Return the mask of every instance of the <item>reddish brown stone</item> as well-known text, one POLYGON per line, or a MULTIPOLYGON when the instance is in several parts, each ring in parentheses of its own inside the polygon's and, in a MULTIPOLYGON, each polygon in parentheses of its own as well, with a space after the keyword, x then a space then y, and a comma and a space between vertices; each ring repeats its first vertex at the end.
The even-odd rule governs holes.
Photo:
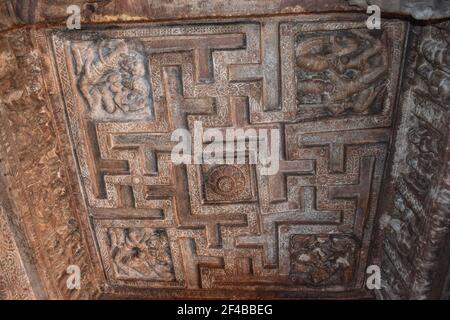
MULTIPOLYGON (((368 31, 365 16, 341 0, 237 1, 69 1, 82 9, 82 30, 66 30, 66 2, 8 0, 1 4, 0 67, 0 219, 0 257, 13 257, 0 270, 9 280, 0 282, 0 298, 96 299, 101 298, 347 298, 424 299, 441 297, 448 272, 449 203, 448 166, 450 75, 450 24, 443 22, 424 27, 398 18, 384 19, 380 31, 368 31), (279 172, 265 177, 256 164, 175 164, 170 159, 172 131, 183 128, 194 136, 194 121, 201 121, 205 129, 281 130, 279 172), (383 289, 374 291, 366 288, 367 266, 381 266, 383 289), (68 288, 68 266, 81 268, 81 289, 68 288)), ((245 152, 252 152, 248 141, 245 152)))

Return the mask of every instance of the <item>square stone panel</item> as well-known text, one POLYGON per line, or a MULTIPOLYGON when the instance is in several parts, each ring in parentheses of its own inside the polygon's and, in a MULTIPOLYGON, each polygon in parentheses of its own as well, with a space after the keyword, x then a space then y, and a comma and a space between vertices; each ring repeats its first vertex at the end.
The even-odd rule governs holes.
POLYGON ((368 34, 366 30, 355 30, 326 31, 299 33, 295 39, 296 78, 297 88, 297 97, 299 112, 303 114, 314 111, 316 118, 327 117, 337 117, 352 114, 381 114, 384 103, 383 97, 386 93, 388 76, 388 62, 387 47, 382 44, 386 39, 386 32, 381 31, 376 35, 368 34))
POLYGON ((384 24, 382 33, 376 36, 365 29, 365 22, 349 15, 344 22, 329 22, 331 17, 324 15, 319 19, 307 16, 254 19, 250 23, 236 20, 137 25, 104 29, 86 29, 81 33, 55 29, 47 31, 49 49, 64 97, 63 107, 78 168, 78 174, 109 290, 114 294, 125 295, 147 288, 149 296, 161 296, 166 289, 178 297, 216 296, 235 296, 242 291, 255 298, 263 291, 268 296, 310 295, 314 296, 364 290, 365 269, 369 262, 368 251, 391 132, 392 117, 404 42, 405 24, 394 21, 384 24), (260 175, 259 165, 175 165, 169 158, 174 144, 170 134, 176 129, 188 129, 192 134, 194 121, 202 121, 204 127, 223 131, 227 128, 281 129, 280 172, 271 176, 260 175), (353 91, 335 94, 343 84, 354 84, 353 91), (310 86, 317 80, 327 85, 310 86), (314 54, 316 66, 310 60, 314 54))
POLYGON ((148 63, 143 53, 142 46, 139 41, 118 39, 94 39, 90 41, 74 41, 66 48, 71 51, 72 63, 69 67, 76 78, 79 103, 85 107, 90 118, 103 121, 108 120, 114 121, 151 119, 153 115, 152 89, 148 79, 148 63))
POLYGON ((250 165, 201 165, 205 202, 210 203, 234 203, 256 201, 255 192, 255 179, 250 165))
POLYGON ((105 261, 112 261, 112 271, 111 276, 119 280, 171 281, 174 281, 173 264, 167 235, 165 229, 135 228, 125 228, 111 227, 100 231, 99 237, 102 252, 106 254, 105 261))
POLYGON ((341 284, 351 282, 354 268, 356 245, 354 239, 346 235, 294 235, 290 241, 291 269, 291 278, 295 283, 302 284, 309 284, 320 287, 324 285, 341 284))

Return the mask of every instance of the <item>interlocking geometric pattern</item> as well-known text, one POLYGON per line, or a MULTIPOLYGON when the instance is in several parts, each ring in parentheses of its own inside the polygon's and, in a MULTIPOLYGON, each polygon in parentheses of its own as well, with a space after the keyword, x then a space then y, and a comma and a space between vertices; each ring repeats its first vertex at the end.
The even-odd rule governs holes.
POLYGON ((384 23, 380 32, 368 32, 363 22, 313 22, 304 17, 290 18, 266 18, 249 22, 234 22, 148 26, 69 32, 56 30, 49 33, 65 102, 70 133, 78 162, 80 179, 109 285, 116 286, 155 288, 203 289, 318 290, 342 291, 362 288, 368 256, 368 249, 391 133, 390 129, 404 42, 405 26, 399 22, 384 23), (258 165, 175 165, 170 160, 170 153, 175 143, 170 140, 172 131, 181 127, 192 131, 194 121, 202 121, 205 128, 281 129, 282 139, 280 170, 275 176, 259 175, 258 165))

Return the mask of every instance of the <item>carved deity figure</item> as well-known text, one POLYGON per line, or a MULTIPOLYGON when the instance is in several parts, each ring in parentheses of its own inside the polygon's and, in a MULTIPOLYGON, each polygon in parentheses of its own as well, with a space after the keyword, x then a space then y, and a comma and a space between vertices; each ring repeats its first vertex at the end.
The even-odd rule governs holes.
POLYGON ((78 87, 82 95, 85 99, 91 109, 95 111, 101 109, 111 114, 119 110, 126 113, 140 110, 146 107, 148 103, 150 91, 148 82, 145 78, 146 71, 145 67, 144 58, 137 51, 130 49, 128 44, 122 40, 104 40, 100 42, 95 42, 90 45, 84 50, 79 46, 74 45, 73 50, 74 56, 79 70, 78 87))
POLYGON ((338 236, 330 235, 316 236, 296 235, 291 240, 291 277, 293 281, 311 286, 338 284, 346 283, 350 280, 352 267, 356 245, 353 239, 346 236, 338 236))
POLYGON ((113 259, 113 266, 119 277, 130 278, 143 278, 149 280, 171 281, 173 278, 172 267, 167 236, 162 230, 157 230, 142 228, 129 228, 125 229, 115 228, 108 229, 108 236, 110 243, 111 254, 113 259))
POLYGON ((301 38, 297 43, 296 49, 297 79, 298 93, 300 97, 300 103, 313 104, 325 104, 332 114, 339 115, 348 111, 364 114, 370 112, 371 107, 378 96, 384 91, 385 85, 384 77, 387 71, 387 60, 384 48, 379 40, 356 32, 345 31, 335 34, 327 33, 301 38))

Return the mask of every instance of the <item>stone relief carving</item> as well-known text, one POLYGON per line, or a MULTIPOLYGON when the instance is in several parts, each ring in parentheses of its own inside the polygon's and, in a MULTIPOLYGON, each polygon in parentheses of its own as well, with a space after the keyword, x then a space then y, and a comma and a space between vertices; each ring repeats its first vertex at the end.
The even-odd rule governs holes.
POLYGON ((394 300, 407 299, 407 292, 405 284, 402 279, 402 276, 398 272, 393 264, 387 256, 383 256, 380 269, 382 273, 381 278, 381 288, 383 289, 376 292, 378 299, 392 299, 394 300))
POLYGON ((354 240, 350 237, 337 235, 318 235, 312 236, 296 235, 291 238, 290 248, 291 260, 291 277, 295 283, 305 283, 312 286, 319 286, 325 284, 344 284, 350 282, 353 274, 353 266, 356 247, 354 240))
POLYGON ((296 57, 298 97, 298 104, 308 104, 325 105, 331 115, 336 116, 344 114, 359 113, 364 114, 380 112, 383 102, 378 98, 382 95, 386 85, 387 60, 386 49, 380 40, 364 32, 352 31, 339 31, 337 32, 325 32, 310 34, 300 34, 296 40, 296 57))
POLYGON ((110 228, 107 232, 108 234, 109 246, 115 272, 118 278, 125 279, 141 279, 157 281, 169 281, 173 280, 172 264, 171 259, 167 236, 164 230, 160 229, 136 228, 119 229, 117 228, 110 228))
POLYGON ((404 26, 399 25, 392 21, 384 24, 383 28, 375 33, 352 23, 337 29, 331 24, 326 28, 288 23, 281 25, 281 46, 287 51, 282 57, 282 69, 281 78, 284 83, 292 83, 296 86, 283 86, 283 102, 286 107, 285 116, 286 121, 310 121, 320 119, 334 119, 338 122, 345 118, 350 118, 361 123, 361 127, 374 126, 372 127, 389 126, 395 99, 394 93, 397 89, 398 77, 398 71, 395 66, 399 58, 397 54, 403 50, 402 43, 390 42, 395 38, 400 37, 404 26), (295 69, 290 68, 291 62, 295 69))
POLYGON ((423 42, 420 49, 424 59, 423 63, 417 68, 417 73, 426 80, 430 94, 441 100, 444 105, 448 105, 450 102, 450 71, 449 67, 450 63, 449 43, 430 39, 423 42))
POLYGON ((401 298, 424 299, 441 297, 432 289, 440 259, 439 253, 445 245, 449 222, 448 204, 441 206, 446 202, 448 169, 446 164, 449 135, 448 89, 447 84, 449 78, 447 30, 430 27, 416 27, 415 34, 428 34, 425 38, 416 37, 410 60, 409 82, 403 94, 405 99, 402 105, 403 111, 403 119, 398 131, 400 134, 397 141, 393 172, 394 197, 388 213, 385 226, 386 238, 384 245, 385 259, 392 262, 391 274, 396 275, 398 280, 386 285, 387 298, 401 298))
POLYGON ((419 120, 418 126, 409 130, 408 133, 408 139, 411 151, 408 155, 406 161, 412 170, 406 179, 411 182, 411 185, 417 189, 421 194, 425 194, 429 191, 431 184, 434 180, 437 173, 437 169, 441 160, 440 156, 443 148, 443 138, 441 134, 429 124, 419 120))
POLYGON ((2 206, 0 202, 0 274, 0 300, 15 300, 36 299, 26 271, 24 267, 15 241, 2 206))
POLYGON ((123 40, 103 40, 90 43, 77 43, 72 46, 72 51, 75 62, 76 73, 78 77, 78 87, 92 114, 101 115, 101 109, 109 114, 120 113, 128 114, 133 113, 144 112, 151 115, 152 111, 151 106, 151 90, 150 85, 147 79, 147 74, 145 58, 137 51, 136 44, 127 43, 123 40))
MULTIPOLYGON (((51 28, 47 30, 14 30, 2 44, 0 54, 9 62, 0 66, 2 78, 0 147, 11 174, 12 191, 23 190, 29 198, 16 200, 50 298, 96 298, 99 279, 103 293, 122 296, 137 294, 139 289, 149 289, 149 296, 162 295, 169 287, 173 298, 197 297, 212 292, 231 296, 238 291, 252 298, 255 291, 266 297, 347 295, 370 296, 363 288, 369 249, 392 132, 398 81, 406 33, 404 22, 386 21, 380 33, 368 33, 363 22, 352 22, 349 15, 344 22, 328 22, 327 14, 320 18, 288 16, 256 18, 250 22, 232 21, 139 25, 87 29, 80 33, 51 28), (280 173, 269 177, 260 176, 255 165, 177 166, 170 162, 170 132, 177 127, 191 130, 194 120, 201 120, 209 128, 280 128, 282 135, 280 173), (65 286, 65 267, 74 262, 82 267, 84 290, 70 293, 65 286), (30 141, 36 148, 26 148, 30 141), (27 171, 26 179, 18 173, 27 171)), ((392 207, 385 215, 382 263, 384 298, 430 297, 433 275, 448 228, 448 187, 445 182, 448 132, 449 72, 448 39, 434 29, 413 50, 418 59, 414 66, 406 63, 407 71, 413 70, 416 82, 409 85, 404 95, 408 108, 398 136, 394 174, 392 207)), ((20 20, 41 19, 22 14, 20 20)))
POLYGON ((21 29, 0 37, 2 56, 8 56, 9 67, 2 69, 6 74, 1 74, 2 92, 0 100, 0 145, 1 159, 5 166, 5 178, 12 194, 20 194, 25 196, 15 198, 15 205, 25 234, 30 244, 31 256, 38 262, 35 266, 43 282, 44 289, 50 299, 85 299, 98 297, 99 291, 93 271, 94 267, 90 259, 82 225, 79 219, 72 183, 69 178, 70 162, 62 153, 70 154, 70 142, 63 143, 65 130, 54 126, 55 119, 50 106, 51 102, 44 85, 44 77, 50 81, 53 77, 48 74, 52 67, 44 63, 43 56, 38 52, 46 38, 37 36, 38 32, 27 29, 21 29), (82 271, 82 281, 85 285, 82 290, 69 290, 66 285, 66 267, 72 264, 78 265, 82 271))
MULTIPOLYGON (((395 22, 386 25, 386 30, 379 36, 370 35, 358 22, 330 24, 285 19, 277 20, 264 19, 250 23, 185 24, 174 26, 150 26, 87 32, 81 37, 75 33, 48 32, 53 45, 55 63, 65 97, 70 130, 80 166, 80 176, 111 291, 120 290, 121 286, 145 288, 173 288, 182 297, 192 296, 191 288, 231 292, 236 289, 299 292, 303 290, 328 292, 332 288, 363 290, 367 254, 389 139, 397 70, 392 61, 400 61, 403 43, 393 38, 404 39, 404 24, 395 22), (193 121, 202 121, 204 126, 222 131, 230 127, 246 129, 281 129, 286 145, 281 148, 280 173, 268 177, 259 175, 258 166, 246 164, 232 165, 175 165, 170 162, 170 131, 181 127, 193 131, 193 121), (101 114, 83 116, 87 94, 79 88, 86 64, 79 64, 72 48, 86 48, 95 47, 94 66, 100 49, 104 61, 129 54, 132 46, 143 58, 152 100, 152 117, 140 121, 127 115, 114 118, 104 109, 101 114), (166 274, 159 279, 147 266, 150 260, 135 252, 147 252, 146 244, 133 251, 128 232, 142 230, 144 240, 158 230, 167 236, 160 246, 169 248, 172 264, 160 264, 166 274), (332 86, 321 103, 328 117, 315 116, 308 120, 297 100, 298 90, 306 90, 315 76, 332 86), (302 249, 290 241, 307 244, 311 260, 306 266, 296 259, 302 249), (313 66, 307 58, 315 49, 324 54, 318 60, 323 66, 313 66), (100 37, 113 48, 103 50, 95 39, 100 37), (280 49, 280 64, 272 64, 272 55, 280 49), (344 86, 351 87, 340 96, 336 93, 344 86), (327 52, 334 47, 341 48, 334 54, 327 52), (139 45, 133 42, 139 34, 139 45)), ((115 113, 124 113, 118 104, 115 113)))
POLYGON ((213 203, 223 201, 227 202, 248 201, 255 201, 254 192, 254 179, 251 167, 248 165, 229 165, 205 166, 202 167, 204 173, 205 195, 205 200, 213 203))
POLYGON ((419 220, 424 217, 418 216, 407 204, 406 200, 400 195, 402 194, 397 193, 395 199, 395 207, 397 211, 395 218, 391 219, 389 223, 391 228, 395 232, 396 246, 399 252, 405 257, 409 258, 410 262, 414 252, 414 244, 417 240, 418 235, 423 230, 420 230, 421 221, 419 220))

